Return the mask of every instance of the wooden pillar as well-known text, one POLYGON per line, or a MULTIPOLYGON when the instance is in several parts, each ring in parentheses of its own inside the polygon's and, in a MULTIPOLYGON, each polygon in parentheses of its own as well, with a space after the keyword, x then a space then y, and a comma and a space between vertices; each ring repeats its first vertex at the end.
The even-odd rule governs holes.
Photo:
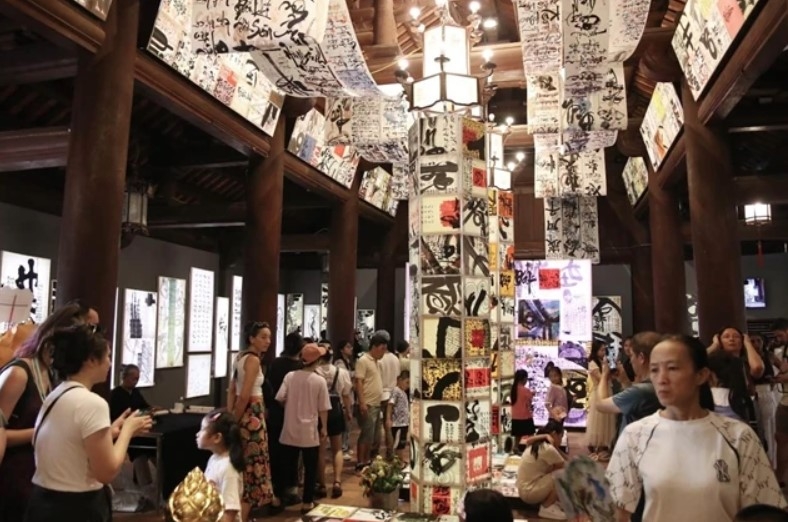
POLYGON ((272 336, 272 343, 265 357, 265 362, 273 361, 276 353, 277 297, 279 288, 281 231, 283 203, 285 141, 285 118, 282 114, 277 123, 267 158, 255 157, 250 159, 247 176, 246 213, 246 237, 244 254, 243 315, 243 322, 256 321, 265 321, 271 326, 272 336))
POLYGON ((649 167, 649 184, 648 188, 649 220, 651 243, 651 267, 653 271, 653 298, 654 326, 657 331, 667 333, 678 333, 686 331, 687 312, 684 258, 684 241, 681 232, 681 221, 678 198, 672 188, 661 188, 656 181, 656 176, 649 167))
POLYGON ((400 245, 407 242, 408 230, 408 201, 402 201, 398 204, 395 222, 388 231, 383 243, 380 254, 380 258, 377 275, 376 310, 376 322, 377 328, 387 330, 395 338, 394 332, 396 321, 395 304, 397 259, 401 257, 397 255, 400 245))
POLYGON ((647 245, 639 245, 634 247, 632 251, 631 272, 633 325, 632 334, 644 331, 659 330, 655 325, 655 312, 654 289, 652 279, 652 252, 653 248, 647 245))
POLYGON ((70 149, 66 171, 57 265, 58 305, 76 298, 82 298, 99 312, 101 321, 111 338, 115 323, 114 318, 124 190, 133 96, 135 59, 139 16, 139 0, 115 1, 103 26, 106 34, 104 42, 95 54, 79 50, 72 114, 70 149))
POLYGON ((355 313, 357 256, 358 245, 359 200, 358 193, 364 170, 360 166, 355 175, 348 199, 334 207, 331 220, 330 237, 328 293, 328 330, 333 343, 343 340, 353 342, 356 322, 355 313))
POLYGON ((740 244, 738 236, 738 219, 734 196, 732 164, 726 132, 721 128, 703 125, 698 117, 698 107, 687 84, 682 82, 682 102, 685 120, 684 129, 691 222, 691 231, 697 284, 700 338, 709 343, 714 334, 722 328, 730 326, 744 330, 745 324, 744 300, 740 259, 740 244))
POLYGON ((376 45, 393 46, 397 46, 397 27, 394 12, 394 0, 377 0, 375 14, 375 31, 374 36, 376 45))

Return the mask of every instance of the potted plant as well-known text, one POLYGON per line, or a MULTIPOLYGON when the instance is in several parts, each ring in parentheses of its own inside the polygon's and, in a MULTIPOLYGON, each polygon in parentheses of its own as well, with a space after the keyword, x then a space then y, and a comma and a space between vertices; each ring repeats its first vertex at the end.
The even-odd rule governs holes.
POLYGON ((361 485, 363 489, 364 496, 370 497, 370 503, 372 508, 392 511, 396 510, 400 491, 404 478, 402 462, 395 457, 389 461, 378 455, 361 473, 361 485))

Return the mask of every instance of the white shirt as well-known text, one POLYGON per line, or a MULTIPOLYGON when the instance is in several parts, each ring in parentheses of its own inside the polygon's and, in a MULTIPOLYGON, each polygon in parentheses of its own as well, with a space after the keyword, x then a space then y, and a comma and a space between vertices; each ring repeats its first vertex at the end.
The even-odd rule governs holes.
POLYGON ((207 480, 213 483, 223 499, 225 510, 236 511, 240 511, 241 507, 241 492, 243 487, 242 474, 232 465, 229 455, 217 455, 215 454, 210 457, 204 474, 207 480))
POLYGON ((400 363, 398 357, 392 353, 387 351, 378 362, 378 365, 380 370, 383 390, 381 400, 386 401, 390 399, 391 391, 397 384, 397 379, 400 374, 400 363))
POLYGON ((738 511, 748 506, 761 503, 784 508, 786 503, 765 453, 756 435, 747 424, 712 413, 701 419, 686 421, 676 421, 664 418, 658 412, 626 427, 617 443, 607 470, 613 501, 630 513, 635 512, 643 486, 646 500, 643 522, 683 521, 704 522, 719 522, 732 521, 738 511))
POLYGON ((297 370, 287 374, 276 396, 277 401, 284 402, 285 416, 280 440, 280 444, 303 448, 319 447, 318 423, 319 412, 332 410, 325 379, 312 371, 297 370))
MULTIPOLYGON (((242 390, 245 379, 245 370, 244 365, 247 359, 252 354, 246 354, 234 362, 234 371, 237 372, 236 385, 236 393, 240 394, 242 390)), ((251 390, 250 397, 263 397, 262 388, 264 381, 264 376, 262 371, 262 367, 260 367, 251 390)))
POLYGON ((84 439, 103 429, 111 427, 108 403, 101 397, 76 382, 66 381, 55 388, 44 401, 36 422, 37 436, 35 447, 36 470, 32 482, 40 487, 63 492, 85 492, 101 489, 104 485, 92 476, 84 443, 84 439), (41 425, 41 418, 52 402, 65 390, 74 387, 63 395, 52 408, 45 421, 41 425))
POLYGON ((336 375, 336 389, 334 391, 338 395, 343 397, 351 394, 353 389, 351 378, 349 373, 346 369, 331 365, 322 365, 317 368, 315 372, 316 373, 325 379, 330 394, 332 392, 332 386, 336 375))

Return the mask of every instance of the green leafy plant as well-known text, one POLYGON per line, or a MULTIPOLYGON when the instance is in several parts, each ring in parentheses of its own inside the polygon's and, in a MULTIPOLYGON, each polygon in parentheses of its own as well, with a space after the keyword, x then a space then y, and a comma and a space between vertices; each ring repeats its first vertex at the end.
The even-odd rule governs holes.
POLYGON ((390 460, 386 460, 381 456, 377 456, 370 464, 362 470, 360 483, 363 488, 364 496, 368 497, 375 493, 390 493, 399 489, 402 485, 404 481, 403 466, 401 461, 395 457, 390 460))

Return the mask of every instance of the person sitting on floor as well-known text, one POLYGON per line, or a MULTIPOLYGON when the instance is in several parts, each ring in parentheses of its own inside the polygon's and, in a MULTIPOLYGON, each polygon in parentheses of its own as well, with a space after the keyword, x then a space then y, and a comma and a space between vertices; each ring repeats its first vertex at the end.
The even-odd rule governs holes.
POLYGON ((520 499, 527 504, 537 504, 541 506, 537 517, 554 520, 566 520, 566 516, 558 503, 558 498, 555 479, 557 471, 562 469, 565 464, 565 456, 558 450, 564 431, 563 424, 555 420, 549 420, 547 424, 537 432, 537 435, 526 440, 526 448, 522 455, 517 474, 517 486, 520 499))

